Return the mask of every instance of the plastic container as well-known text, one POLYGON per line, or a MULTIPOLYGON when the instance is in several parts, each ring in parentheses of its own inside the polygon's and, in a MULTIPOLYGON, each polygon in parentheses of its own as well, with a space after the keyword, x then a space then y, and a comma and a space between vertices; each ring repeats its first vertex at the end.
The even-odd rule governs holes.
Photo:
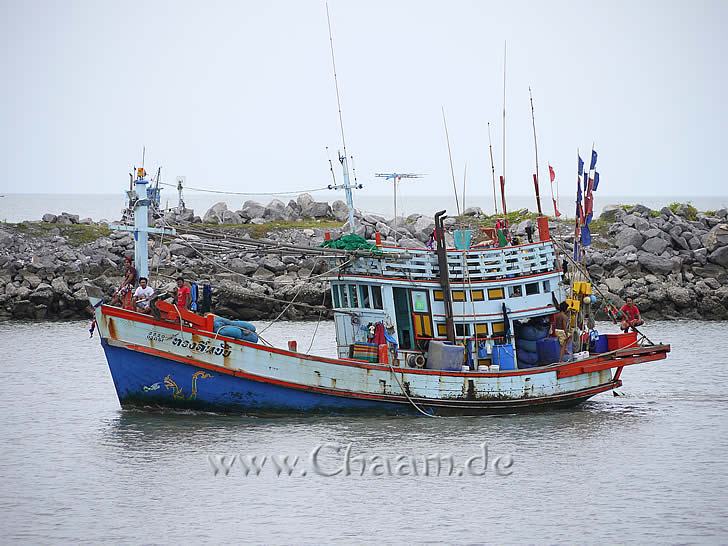
POLYGON ((510 344, 495 345, 493 346, 492 357, 492 361, 494 365, 498 365, 500 370, 515 370, 516 368, 515 358, 513 346, 510 344))
POLYGON ((464 348, 462 345, 453 345, 448 343, 432 340, 429 344, 426 368, 431 369, 440 370, 461 371, 463 366, 464 348))
POLYGON ((459 230, 454 230, 453 237, 454 235, 454 245, 457 250, 465 250, 469 249, 471 245, 472 235, 472 230, 461 230, 457 229, 459 230))
POLYGON ((613 334, 606 334, 608 350, 612 351, 627 347, 636 345, 637 339, 637 332, 627 332, 629 333, 613 334))
POLYGON ((605 353, 609 350, 608 345, 608 337, 604 334, 600 334, 597 338, 593 343, 591 348, 591 352, 596 354, 605 353))
POLYGON ((486 365, 479 365, 477 369, 478 369, 479 372, 485 372, 489 371, 490 366, 486 365))
POLYGON ((492 372, 498 372, 500 371, 500 367, 497 365, 490 365, 489 367, 489 371, 492 372))
POLYGON ((582 351, 580 352, 574 353, 572 357, 572 361, 578 361, 583 360, 589 358, 590 354, 588 351, 582 351))
POLYGON ((551 364, 560 360, 561 347, 557 338, 555 337, 550 337, 537 341, 537 350, 540 364, 545 365, 551 364))

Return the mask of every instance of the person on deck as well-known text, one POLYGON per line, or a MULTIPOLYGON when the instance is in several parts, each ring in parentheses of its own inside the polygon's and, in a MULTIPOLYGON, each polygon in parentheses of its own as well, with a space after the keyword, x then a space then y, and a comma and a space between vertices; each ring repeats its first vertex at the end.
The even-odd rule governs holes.
POLYGON ((563 346, 568 337, 567 333, 569 325, 569 318, 567 314, 568 306, 566 302, 561 302, 558 307, 559 311, 556 315, 553 316, 551 335, 557 337, 561 346, 563 346))
POLYGON ((119 289, 114 294, 111 304, 117 306, 122 305, 126 308, 130 308, 130 298, 132 290, 136 284, 137 278, 137 272, 131 257, 125 257, 125 266, 124 277, 119 289))
POLYGON ((184 279, 180 276, 177 280, 177 287, 174 301, 176 305, 180 308, 185 309, 189 309, 191 301, 191 292, 189 286, 186 285, 184 279))
POLYGON ((643 325, 645 323, 641 318, 640 312, 637 306, 633 302, 633 298, 628 297, 625 304, 620 309, 622 320, 620 327, 625 333, 631 328, 635 331, 635 327, 643 325))
POLYGON ((154 289, 148 285, 148 279, 142 276, 139 280, 139 285, 134 292, 133 299, 134 309, 143 313, 150 313, 150 301, 154 294, 154 289))

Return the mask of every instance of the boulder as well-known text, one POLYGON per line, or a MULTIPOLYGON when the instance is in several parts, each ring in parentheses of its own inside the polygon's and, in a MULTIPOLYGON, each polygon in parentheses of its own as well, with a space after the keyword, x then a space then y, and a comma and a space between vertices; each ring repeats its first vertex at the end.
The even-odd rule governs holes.
POLYGON ((688 289, 683 287, 671 285, 672 286, 668 286, 666 291, 668 298, 680 307, 690 307, 694 302, 694 297, 688 289))
POLYGON ((42 216, 42 221, 48 223, 55 223, 57 220, 57 215, 49 213, 47 213, 42 216))
POLYGON ((258 268, 258 264, 251 261, 244 260, 239 258, 235 258, 228 263, 228 268, 238 273, 245 275, 249 275, 255 272, 258 268))
POLYGON ((302 206, 302 216, 312 218, 328 218, 333 217, 332 210, 327 202, 314 202, 309 203, 305 206, 302 206))
POLYGON ((257 268, 257 269, 253 274, 253 278, 257 280, 265 281, 267 280, 271 280, 275 278, 275 273, 267 268, 261 266, 257 268))
POLYGON ((652 273, 659 275, 666 275, 672 271, 673 267, 673 262, 668 258, 651 254, 646 252, 638 252, 638 261, 641 266, 652 273))
POLYGON ((726 268, 728 268, 728 246, 723 246, 718 248, 712 252, 707 256, 709 261, 726 268))
POLYGON ((721 247, 728 245, 728 223, 721 223, 712 228, 702 239, 703 244, 711 254, 712 252, 721 247))
POLYGON ((483 216, 483 212, 481 208, 479 207, 468 207, 463 213, 464 216, 479 217, 483 216))
POLYGON ((240 211, 241 216, 249 220, 256 218, 262 218, 265 213, 265 207, 261 204, 252 200, 248 200, 244 202, 240 211))
POLYGON ((624 283, 620 278, 612 277, 606 279, 603 281, 606 285, 611 293, 620 294, 624 288, 624 283))
POLYGON ((331 207, 333 216, 337 221, 344 222, 348 220, 348 207, 344 201, 340 200, 337 200, 333 202, 331 207))
POLYGON ((286 205, 281 201, 277 199, 273 199, 265 208, 264 212, 263 217, 270 221, 274 221, 289 220, 288 216, 286 212, 286 205))
POLYGON ((644 251, 654 255, 658 255, 662 254, 669 245, 665 240, 659 237, 653 237, 646 240, 641 247, 644 251))
POLYGON ((265 257, 260 263, 261 266, 275 273, 279 273, 286 270, 286 264, 284 263, 276 257, 265 257))
POLYGON ((185 244, 176 243, 176 242, 169 245, 169 252, 173 255, 178 256, 182 256, 190 258, 198 255, 194 248, 185 244))
POLYGON ((226 210, 222 212, 221 223, 224 224, 241 224, 245 223, 243 218, 239 213, 232 211, 226 210))
POLYGON ((615 243, 619 249, 631 245, 636 248, 640 248, 644 242, 644 238, 639 231, 630 227, 628 227, 621 230, 615 237, 615 243))
POLYGON ((308 205, 314 202, 314 200, 310 194, 305 193, 299 195, 296 200, 302 212, 308 205))
POLYGON ((223 212, 228 210, 226 202, 218 202, 213 205, 203 216, 203 222, 206 223, 217 224, 222 223, 223 217, 223 212))

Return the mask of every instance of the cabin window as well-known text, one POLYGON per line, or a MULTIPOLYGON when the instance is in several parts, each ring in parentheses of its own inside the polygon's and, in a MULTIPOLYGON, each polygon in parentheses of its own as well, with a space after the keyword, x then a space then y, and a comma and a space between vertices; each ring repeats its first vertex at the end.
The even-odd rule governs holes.
POLYGON ((488 329, 488 324, 486 323, 479 323, 475 324, 475 331, 476 335, 481 336, 487 336, 489 332, 488 329))
POLYGON ((539 283, 537 282, 533 282, 535 283, 530 283, 525 285, 526 293, 526 295, 533 295, 538 294, 540 293, 539 288, 539 283))
POLYGON ((334 308, 340 308, 341 306, 340 304, 339 287, 338 285, 333 285, 332 288, 332 292, 333 304, 334 308))
POLYGON ((350 304, 351 308, 359 308, 359 301, 357 285, 348 285, 349 290, 350 304))
POLYGON ((485 298, 483 289, 479 289, 475 290, 471 290, 470 293, 471 297, 471 301, 484 301, 485 298))
POLYGON ((433 294, 435 302, 436 301, 444 301, 444 294, 442 290, 434 290, 433 294))
POLYGON ((369 291, 369 285, 360 285, 361 297, 362 307, 365 308, 371 308, 370 296, 369 291))
POLYGON ((505 323, 503 322, 494 322, 491 327, 492 329, 493 334, 499 334, 505 332, 505 323))
POLYGON ((462 302, 466 301, 466 294, 464 290, 452 290, 451 295, 452 293, 452 300, 455 302, 462 302))
POLYGON ((415 313, 429 313, 429 304, 427 292, 423 291, 417 291, 413 290, 411 293, 412 303, 412 311, 415 313))
POLYGON ((543 289, 544 293, 547 293, 551 291, 550 282, 550 280, 547 280, 543 281, 543 289))
POLYGON ((437 330, 438 336, 445 337, 447 336, 447 328, 446 324, 441 323, 437 323, 437 330))
POLYGON ((491 288, 489 289, 488 290, 488 299, 491 300, 496 300, 503 299, 505 298, 504 289, 502 288, 491 288))
POLYGON ((380 286, 371 286, 372 297, 373 307, 376 309, 383 309, 382 297, 381 288, 380 286))
POLYGON ((349 294, 348 290, 347 285, 340 285, 339 290, 340 288, 341 294, 341 301, 342 307, 347 308, 351 307, 350 303, 349 294))
POLYGON ((455 333, 457 337, 468 337, 470 334, 470 325, 468 324, 455 324, 455 333))
POLYGON ((508 291, 510 299, 511 298, 521 297, 523 296, 522 287, 521 285, 513 285, 508 287, 508 291))

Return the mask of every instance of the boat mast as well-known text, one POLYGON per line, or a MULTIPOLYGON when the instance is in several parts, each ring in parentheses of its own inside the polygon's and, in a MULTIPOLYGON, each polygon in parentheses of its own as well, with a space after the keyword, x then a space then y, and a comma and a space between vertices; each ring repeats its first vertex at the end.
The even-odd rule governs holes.
POLYGON ((490 122, 488 122, 489 149, 491 167, 492 179, 493 192, 494 206, 494 214, 497 215, 498 214, 497 199, 497 194, 495 173, 493 153, 491 134, 490 126, 490 122))
POLYGON ((448 130, 445 116, 444 107, 441 107, 443 119, 445 133, 448 151, 450 168, 453 187, 458 215, 459 217, 461 213, 458 196, 455 176, 452 158, 451 149, 448 130))
POLYGON ((535 124, 535 116, 532 95, 531 88, 529 85, 529 96, 531 109, 535 154, 535 168, 534 183, 538 214, 541 216, 542 212, 539 190, 538 152, 537 145, 537 140, 535 124))
POLYGON ((507 43, 504 41, 504 54, 503 77, 503 116, 502 139, 502 174, 500 182, 501 188, 501 196, 504 220, 507 224, 506 211, 505 186, 506 180, 506 51, 507 43))
POLYGON ((455 330, 453 316, 453 306, 449 280, 449 272, 447 254, 444 234, 443 217, 447 211, 443 210, 436 213, 434 218, 435 222, 435 237, 437 248, 437 253, 440 281, 441 286, 443 293, 443 298, 445 309, 446 330, 448 341, 455 344, 455 330))
MULTIPOLYGON (((343 154, 339 153, 339 160, 342 166, 344 183, 343 188, 345 192, 349 221, 349 230, 352 234, 355 230, 354 206, 353 201, 352 187, 350 181, 348 163, 348 158, 345 140, 344 128, 339 90, 338 81, 335 64, 334 48, 332 34, 328 3, 327 1, 326 6, 327 19, 330 42, 333 72, 336 94, 341 135, 343 154)), ((333 188, 338 189, 338 185, 333 188)))

